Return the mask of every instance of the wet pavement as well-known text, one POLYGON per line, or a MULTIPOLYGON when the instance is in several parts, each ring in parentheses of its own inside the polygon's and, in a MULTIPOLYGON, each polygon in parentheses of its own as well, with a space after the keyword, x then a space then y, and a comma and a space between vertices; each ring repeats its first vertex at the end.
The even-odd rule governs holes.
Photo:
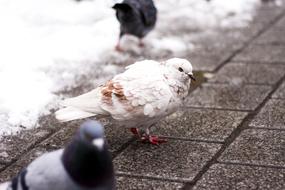
MULTIPOLYGON (((285 4, 282 6, 264 5, 260 7, 258 13, 248 27, 240 29, 218 29, 212 35, 194 40, 195 49, 182 55, 190 60, 193 64, 200 82, 192 90, 183 109, 161 121, 152 129, 153 133, 161 135, 168 139, 168 143, 156 146, 137 142, 126 129, 118 128, 106 121, 102 121, 106 126, 106 134, 114 161, 117 177, 117 187, 122 190, 131 189, 285 189, 285 63, 285 4)), ((0 150, 0 182, 8 180, 33 159, 45 152, 50 151, 63 147, 70 139, 82 121, 59 124, 52 115, 41 118, 40 127, 32 130, 25 130, 14 136, 8 136, 1 139, 0 150)), ((118 64, 122 67, 138 59, 148 58, 157 59, 165 59, 174 56, 164 51, 158 56, 146 51, 141 56, 129 50, 125 61, 118 63, 114 56, 110 55, 103 64, 118 64)), ((93 88, 96 84, 90 82, 95 76, 82 77, 75 88, 60 93, 71 96, 77 95, 93 88)), ((187 28, 181 28, 183 35, 187 28)))

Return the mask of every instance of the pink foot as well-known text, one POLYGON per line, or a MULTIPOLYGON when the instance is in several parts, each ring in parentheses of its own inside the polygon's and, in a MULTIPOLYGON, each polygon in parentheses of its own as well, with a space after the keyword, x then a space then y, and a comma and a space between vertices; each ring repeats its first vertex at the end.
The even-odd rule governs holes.
POLYGON ((158 136, 152 135, 147 135, 149 136, 144 136, 141 138, 142 142, 149 143, 154 145, 158 145, 164 143, 168 142, 167 141, 166 139, 160 138, 158 136))

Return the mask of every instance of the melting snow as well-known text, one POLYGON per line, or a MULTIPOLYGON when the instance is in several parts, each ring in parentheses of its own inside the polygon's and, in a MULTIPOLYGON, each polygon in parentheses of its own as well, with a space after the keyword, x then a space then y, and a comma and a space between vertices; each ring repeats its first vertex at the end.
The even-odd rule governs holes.
MULTIPOLYGON (((23 128, 29 128, 37 126, 37 122, 39 117, 50 113, 50 109, 56 107, 55 103, 58 97, 55 93, 74 84, 77 77, 87 72, 97 64, 98 68, 103 67, 100 63, 101 58, 113 51, 119 32, 119 26, 114 15, 114 10, 110 8, 115 0, 93 0, 78 2, 71 0, 0 0, 0 28, 1 32, 0 39, 0 85, 1 89, 0 98, 0 136, 13 133, 23 128)), ((164 38, 159 31, 167 30, 168 25, 175 26, 175 21, 179 20, 198 28, 217 27, 235 27, 244 26, 251 17, 251 12, 259 0, 213 0, 209 2, 201 0, 155 0, 159 13, 158 28, 145 41, 157 50, 164 49, 174 52, 181 52, 193 48, 178 36, 172 35, 164 38)), ((117 66, 109 66, 104 69, 105 75, 115 75, 117 66)))

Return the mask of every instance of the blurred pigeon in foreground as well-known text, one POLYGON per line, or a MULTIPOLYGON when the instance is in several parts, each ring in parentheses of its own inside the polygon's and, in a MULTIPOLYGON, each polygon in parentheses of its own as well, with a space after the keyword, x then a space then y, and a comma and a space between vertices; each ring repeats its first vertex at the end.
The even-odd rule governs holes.
POLYGON ((140 46, 143 46, 142 39, 145 36, 154 28, 156 22, 157 16, 156 18, 157 10, 152 0, 124 0, 120 3, 116 3, 113 7, 116 11, 116 16, 118 20, 120 23, 120 31, 119 40, 116 46, 116 50, 121 51, 120 43, 120 39, 121 39, 123 35, 128 34, 134 35, 140 39, 140 46))
POLYGON ((110 190, 115 189, 115 184, 112 161, 104 139, 104 130, 100 123, 91 120, 84 123, 68 146, 64 150, 62 149, 49 153, 44 154, 32 162, 27 168, 22 170, 10 183, 3 184, 0 186, 0 190, 110 190), (9 187, 4 188, 5 185, 9 187))
POLYGON ((127 67, 125 72, 117 75, 105 84, 87 93, 74 98, 67 99, 62 102, 64 107, 55 113, 57 119, 63 122, 68 121, 85 118, 93 116, 111 118, 117 124, 130 128, 131 132, 133 133, 144 141, 154 144, 158 144, 166 140, 161 140, 156 136, 149 135, 149 128, 162 118, 176 111, 183 103, 184 98, 188 95, 191 79, 195 80, 193 76, 191 63, 184 59, 174 58, 163 62, 159 62, 148 60, 137 62, 127 67), (137 128, 143 129, 145 133, 140 132, 137 128))

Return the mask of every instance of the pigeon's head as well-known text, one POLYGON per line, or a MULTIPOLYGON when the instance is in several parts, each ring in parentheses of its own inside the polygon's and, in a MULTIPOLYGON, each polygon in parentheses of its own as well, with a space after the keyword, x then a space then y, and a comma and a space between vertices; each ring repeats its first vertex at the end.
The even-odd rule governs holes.
POLYGON ((175 75, 176 76, 180 79, 185 81, 194 80, 195 82, 195 79, 193 75, 193 72, 192 65, 188 60, 179 58, 174 58, 167 60, 165 63, 166 66, 171 68, 172 72, 173 70, 175 75))
POLYGON ((116 10, 116 14, 119 21, 122 22, 131 21, 133 19, 134 13, 132 4, 128 3, 116 3, 112 8, 116 10))
POLYGON ((104 138, 104 129, 102 125, 96 121, 90 120, 83 123, 75 136, 68 146, 65 149, 62 156, 62 162, 65 169, 74 182, 89 189, 106 189, 105 187, 110 187, 108 189, 113 189, 114 183, 114 175, 112 160, 110 153, 109 153, 107 144, 104 138))
POLYGON ((104 129, 102 125, 99 122, 91 120, 88 120, 81 125, 81 127, 79 131, 79 137, 81 141, 91 145, 95 147, 99 150, 102 150, 104 146, 104 129))

